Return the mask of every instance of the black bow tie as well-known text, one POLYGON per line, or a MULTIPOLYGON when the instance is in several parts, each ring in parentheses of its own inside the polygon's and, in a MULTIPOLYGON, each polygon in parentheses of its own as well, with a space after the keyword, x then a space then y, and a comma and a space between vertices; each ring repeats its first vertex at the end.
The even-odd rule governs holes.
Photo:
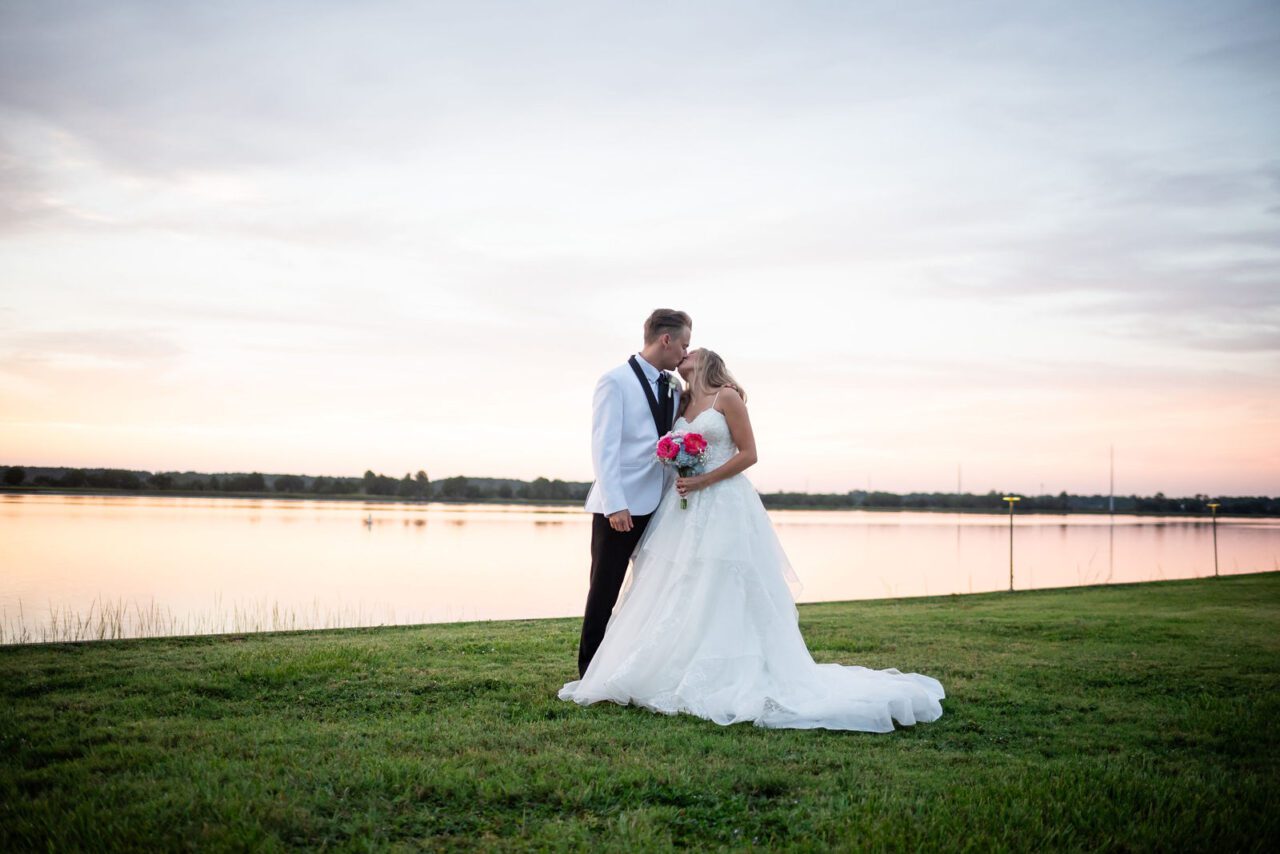
POLYGON ((660 372, 657 381, 658 385, 663 385, 669 383, 669 375, 665 372, 660 372))

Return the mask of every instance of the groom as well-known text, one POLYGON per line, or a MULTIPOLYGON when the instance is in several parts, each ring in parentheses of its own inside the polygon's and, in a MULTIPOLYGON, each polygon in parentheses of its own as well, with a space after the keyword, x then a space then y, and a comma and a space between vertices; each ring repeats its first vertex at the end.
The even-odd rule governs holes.
POLYGON ((658 308, 644 323, 644 348, 625 363, 602 375, 596 386, 593 405, 592 454, 595 479, 586 501, 586 509, 593 513, 590 583, 580 641, 578 668, 583 675, 602 640, 632 554, 661 498, 668 473, 655 456, 657 440, 671 429, 679 401, 679 386, 666 372, 675 369, 688 353, 692 323, 688 313, 658 308))

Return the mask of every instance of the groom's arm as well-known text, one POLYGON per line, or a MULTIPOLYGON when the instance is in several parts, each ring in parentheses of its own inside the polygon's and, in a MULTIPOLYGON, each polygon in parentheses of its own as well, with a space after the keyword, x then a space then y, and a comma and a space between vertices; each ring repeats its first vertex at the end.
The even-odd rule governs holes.
POLYGON ((622 485, 621 465, 622 410, 623 402, 621 392, 610 373, 602 376, 596 387, 593 401, 592 452, 593 464, 596 480, 600 487, 605 506, 604 515, 609 516, 628 508, 622 485))

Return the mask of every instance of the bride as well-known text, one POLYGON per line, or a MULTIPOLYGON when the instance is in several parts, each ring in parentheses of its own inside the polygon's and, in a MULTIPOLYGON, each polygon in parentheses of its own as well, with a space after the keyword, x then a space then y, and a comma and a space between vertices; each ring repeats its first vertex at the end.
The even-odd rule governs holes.
POLYGON ((678 368, 688 387, 674 430, 700 432, 709 443, 702 474, 680 480, 664 495, 636 549, 629 576, 599 648, 582 678, 564 685, 558 697, 585 705, 603 700, 636 705, 666 714, 687 713, 724 725, 748 721, 772 728, 820 728, 880 732, 941 717, 944 692, 938 680, 920 674, 814 662, 798 629, 798 614, 788 583, 798 584, 758 494, 742 472, 758 460, 744 393, 715 352, 704 349, 691 351, 678 368), (688 509, 681 510, 679 497, 688 496, 688 509))

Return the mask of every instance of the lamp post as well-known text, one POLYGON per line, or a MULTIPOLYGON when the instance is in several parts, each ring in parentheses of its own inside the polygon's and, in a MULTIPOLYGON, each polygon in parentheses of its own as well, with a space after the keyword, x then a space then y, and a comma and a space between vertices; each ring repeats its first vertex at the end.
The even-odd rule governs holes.
POLYGON ((1019 496, 1006 496, 1001 499, 1008 503, 1009 507, 1009 588, 1010 592, 1014 590, 1013 560, 1013 520, 1014 506, 1015 502, 1021 500, 1019 496))
POLYGON ((1214 547, 1215 578, 1219 577, 1218 558, 1218 551, 1216 531, 1216 512, 1220 504, 1218 503, 1209 503, 1207 506, 1211 509, 1212 513, 1213 547, 1214 547))

